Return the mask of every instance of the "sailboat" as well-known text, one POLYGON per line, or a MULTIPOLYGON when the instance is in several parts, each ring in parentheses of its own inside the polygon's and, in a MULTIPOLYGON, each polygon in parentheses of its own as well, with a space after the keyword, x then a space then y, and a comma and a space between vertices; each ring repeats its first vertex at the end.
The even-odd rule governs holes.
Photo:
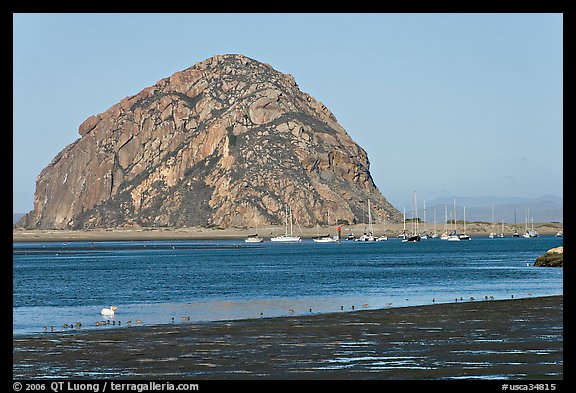
POLYGON ((444 231, 440 237, 441 240, 447 240, 449 239, 448 230, 448 220, 447 205, 445 205, 445 227, 444 231))
POLYGON ((427 229, 426 224, 426 206, 425 201, 424 199, 423 206, 424 225, 424 230, 420 235, 421 240, 425 240, 428 239, 427 229))
MULTIPOLYGON (((385 234, 379 236, 374 239, 378 242, 383 241, 387 241, 388 239, 388 238, 385 234)), ((385 217, 383 220, 383 225, 382 231, 385 232, 385 217)))
POLYGON ((456 206, 455 197, 454 199, 454 209, 453 226, 453 230, 450 234, 447 240, 450 241, 460 241, 460 237, 455 233, 457 233, 456 226, 456 206))
POLYGON ((516 238, 520 237, 520 236, 517 231, 516 228, 517 219, 516 214, 516 209, 514 209, 514 218, 515 216, 514 225, 514 231, 512 235, 512 237, 518 237, 516 238))
POLYGON ((531 220, 532 225, 531 229, 528 229, 528 223, 529 211, 529 207, 527 210, 526 217, 525 232, 523 236, 525 238, 529 238, 538 237, 538 233, 534 230, 534 221, 532 217, 531 220))
POLYGON ((373 230, 370 205, 370 200, 368 200, 368 224, 369 226, 368 233, 364 233, 363 235, 358 238, 355 239, 355 241, 365 242, 368 241, 375 241, 376 239, 373 235, 373 230))
POLYGON ((471 238, 470 236, 466 234, 466 213, 465 215, 466 209, 464 205, 463 210, 464 208, 463 230, 462 234, 459 235, 460 240, 470 240, 471 238))
MULTIPOLYGON (((336 240, 338 239, 329 235, 320 236, 319 233, 319 228, 317 223, 317 237, 313 238, 313 241, 317 243, 330 243, 338 241, 336 240)), ((327 221, 329 225, 329 211, 327 221)))
POLYGON ((531 217, 531 230, 529 232, 530 237, 539 237, 538 231, 534 230, 534 219, 535 218, 531 217))
POLYGON ((436 211, 434 208, 434 232, 431 237, 432 239, 437 238, 440 236, 437 234, 436 225, 436 211))
POLYGON ((256 217, 256 234, 248 235, 244 240, 245 242, 250 243, 260 243, 264 241, 264 240, 262 237, 258 236, 258 221, 256 217))
POLYGON ((494 231, 495 222, 494 219, 494 204, 492 204, 492 231, 489 235, 489 238, 495 238, 497 236, 495 232, 494 231))
POLYGON ((407 239, 401 241, 406 242, 418 242, 422 239, 421 238, 418 232, 418 221, 417 208, 416 197, 416 193, 414 190, 414 200, 413 221, 413 232, 411 236, 407 237, 407 239))
POLYGON ((528 230, 528 222, 529 208, 526 213, 525 222, 525 233, 521 236, 525 238, 529 238, 531 237, 528 230))
POLYGON ((501 232, 498 236, 499 238, 503 238, 504 236, 504 221, 502 218, 502 228, 501 232))
POLYGON ((274 242, 299 242, 301 241, 301 237, 293 235, 292 212, 291 207, 290 209, 290 235, 288 235, 288 205, 286 205, 285 224, 285 234, 271 238, 270 240, 274 242))
POLYGON ((405 240, 407 240, 408 236, 406 232, 406 222, 405 205, 403 208, 403 233, 396 237, 404 241, 405 240))

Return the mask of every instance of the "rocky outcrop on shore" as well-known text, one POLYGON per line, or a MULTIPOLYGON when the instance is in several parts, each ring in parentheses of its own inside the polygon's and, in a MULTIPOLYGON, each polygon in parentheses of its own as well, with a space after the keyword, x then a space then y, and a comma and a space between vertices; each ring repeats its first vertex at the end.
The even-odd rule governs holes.
POLYGON ((563 245, 549 250, 543 255, 539 256, 535 261, 534 266, 551 267, 563 267, 563 245))
POLYGON ((369 162, 366 152, 354 142, 325 105, 300 90, 293 76, 276 71, 271 66, 240 55, 217 55, 168 77, 134 95, 124 99, 105 112, 90 117, 79 126, 80 138, 63 149, 37 177, 33 210, 18 222, 17 226, 33 229, 82 229, 116 227, 164 227, 209 226, 224 227, 284 224, 285 205, 289 204, 295 219, 302 226, 333 224, 339 219, 353 222, 367 222, 367 200, 371 201, 372 215, 392 223, 401 220, 401 214, 384 197, 374 183, 369 171, 369 162))

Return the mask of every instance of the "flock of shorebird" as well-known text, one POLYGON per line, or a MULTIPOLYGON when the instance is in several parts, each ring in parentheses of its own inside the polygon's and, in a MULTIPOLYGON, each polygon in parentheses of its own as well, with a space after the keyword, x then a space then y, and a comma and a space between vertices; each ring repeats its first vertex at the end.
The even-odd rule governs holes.
MULTIPOLYGON (((113 326, 122 326, 122 321, 118 320, 119 321, 107 319, 106 320, 96 321, 93 325, 97 327, 112 325, 113 326)), ((109 308, 103 308, 101 311, 101 315, 115 317, 116 306, 112 306, 109 308)), ((77 323, 63 324, 63 329, 72 329, 76 328, 78 329, 82 327, 82 322, 75 322, 77 323)), ((180 317, 181 322, 186 322, 190 321, 190 316, 185 315, 180 317)), ((55 327, 51 325, 50 330, 47 325, 43 327, 46 333, 49 329, 51 332, 55 332, 55 327)), ((485 296, 484 301, 491 301, 495 299, 494 296, 485 296)), ((293 315, 296 313, 294 309, 289 309, 287 314, 293 315)), ((132 326, 132 320, 125 321, 125 326, 132 326)), ((464 301, 463 297, 455 298, 455 302, 464 301)), ((134 323, 141 326, 142 320, 138 319, 134 323)), ((385 304, 386 308, 392 306, 391 302, 385 304)), ((475 297, 470 297, 468 301, 475 301, 475 297)), ((362 308, 368 308, 368 304, 362 304, 362 308)), ((355 306, 351 304, 350 309, 355 311, 355 306)), ((173 317, 171 317, 171 322, 173 323, 177 320, 173 317)), ((339 309, 344 312, 344 307, 342 304, 339 309)), ((260 311, 260 317, 264 318, 264 313, 260 311)), ((436 303, 435 296, 431 302, 436 303)), ((309 313, 312 313, 312 308, 309 308, 309 313)), ((511 299, 513 299, 515 295, 511 295, 511 299)), ((533 296, 530 292, 528 296, 533 296)))

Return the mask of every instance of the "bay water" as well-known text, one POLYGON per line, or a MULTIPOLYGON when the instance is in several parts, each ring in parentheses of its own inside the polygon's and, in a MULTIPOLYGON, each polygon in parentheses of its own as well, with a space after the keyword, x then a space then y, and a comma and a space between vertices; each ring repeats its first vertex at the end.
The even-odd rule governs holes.
POLYGON ((293 244, 267 242, 252 244, 239 240, 112 241, 100 242, 13 242, 13 334, 18 335, 79 329, 105 329, 129 328, 138 325, 177 324, 249 318, 261 318, 445 303, 460 301, 486 301, 537 296, 559 295, 563 293, 563 268, 533 267, 534 260, 549 249, 562 245, 564 239, 552 236, 542 236, 535 238, 501 238, 473 237, 471 241, 450 242, 437 239, 429 239, 414 243, 405 243, 395 238, 380 242, 313 243, 312 239, 293 244), (119 307, 113 317, 103 317, 99 310, 113 305, 119 307), (110 324, 95 326, 104 321, 110 324))

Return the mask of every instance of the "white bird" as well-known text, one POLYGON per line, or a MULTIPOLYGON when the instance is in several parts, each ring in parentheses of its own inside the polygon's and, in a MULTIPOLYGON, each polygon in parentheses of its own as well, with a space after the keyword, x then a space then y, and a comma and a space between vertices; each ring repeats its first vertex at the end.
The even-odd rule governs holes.
POLYGON ((109 308, 104 308, 101 310, 101 314, 103 315, 112 316, 115 314, 115 310, 118 308, 116 306, 112 306, 109 308))

